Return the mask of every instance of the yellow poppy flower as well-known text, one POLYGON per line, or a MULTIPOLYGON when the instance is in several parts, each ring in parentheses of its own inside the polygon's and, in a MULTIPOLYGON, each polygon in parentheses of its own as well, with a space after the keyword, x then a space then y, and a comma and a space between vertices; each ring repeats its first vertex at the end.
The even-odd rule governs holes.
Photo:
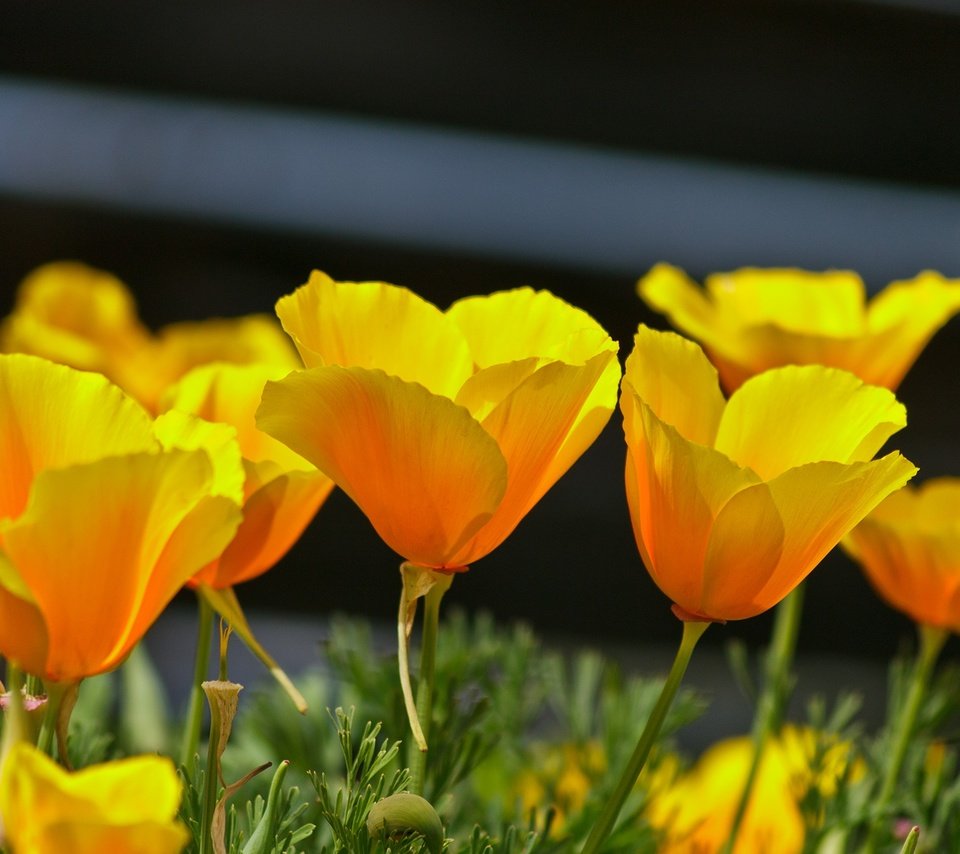
POLYGON ((236 453, 237 477, 230 476, 228 460, 214 462, 208 449, 164 447, 147 412, 101 375, 77 371, 27 355, 0 356, 0 469, 6 473, 0 481, 0 653, 29 672, 55 682, 73 682, 117 666, 184 583, 229 544, 241 519, 237 502, 228 496, 227 484, 243 482, 236 453))
POLYGON ((897 453, 870 461, 888 437, 905 425, 905 410, 888 390, 865 385, 850 373, 818 366, 786 367, 755 376, 724 402, 715 370, 698 346, 672 333, 658 333, 641 325, 625 371, 621 399, 627 445, 626 489, 636 540, 646 569, 683 617, 704 620, 743 619, 767 610, 786 596, 854 525, 916 472, 916 468, 897 453))
POLYGON ((927 481, 918 488, 902 490, 885 500, 844 539, 843 547, 860 565, 879 595, 890 605, 919 623, 960 633, 960 479, 943 477, 927 481))
POLYGON ((39 267, 26 276, 18 288, 13 312, 0 324, 0 351, 29 353, 80 369, 101 372, 121 386, 134 379, 130 362, 149 341, 149 333, 140 323, 133 298, 126 286, 113 275, 78 262, 54 262, 39 267))
MULTIPOLYGON (((717 743, 707 750, 694 767, 665 790, 653 795, 647 809, 647 819, 662 835, 658 854, 712 854, 721 850, 728 837, 752 759, 752 740, 746 736, 717 743)), ((791 769, 778 743, 772 740, 765 749, 733 854, 791 854, 802 851, 805 833, 802 815, 791 790, 791 769)))
POLYGON ((718 367, 724 388, 731 392, 752 375, 774 367, 790 364, 822 364, 852 371, 865 382, 895 390, 932 335, 960 309, 960 280, 948 280, 936 272, 925 271, 911 280, 893 282, 867 304, 863 282, 857 274, 848 271, 810 272, 792 269, 746 269, 708 276, 703 290, 677 268, 660 263, 638 282, 638 293, 653 309, 665 313, 678 329, 700 342, 718 367))
POLYGON ((121 281, 109 273, 75 262, 56 262, 42 266, 27 276, 19 288, 13 312, 0 325, 0 351, 30 353, 76 368, 101 372, 155 413, 160 399, 169 387, 194 367, 213 362, 264 363, 292 370, 301 366, 294 349, 274 319, 263 314, 177 323, 163 327, 154 336, 140 323, 132 295, 121 281))
POLYGON ((619 371, 615 344, 592 318, 550 294, 525 288, 461 300, 444 312, 405 289, 381 283, 337 283, 316 271, 307 284, 278 302, 277 313, 309 369, 266 384, 257 424, 325 472, 358 504, 387 544, 411 563, 436 569, 459 570, 493 550, 600 433, 614 406, 619 371))
POLYGON ((172 854, 182 851, 189 839, 188 830, 175 819, 181 796, 181 784, 171 761, 157 756, 129 758, 88 767, 75 773, 68 772, 40 751, 25 742, 11 747, 0 776, 0 812, 5 840, 14 854, 104 854, 172 854))
POLYGON ((215 589, 222 589, 250 579, 266 571, 282 558, 300 536, 332 489, 333 483, 312 465, 281 443, 256 428, 255 415, 265 382, 283 377, 288 371, 286 367, 261 364, 244 365, 218 363, 197 368, 189 373, 167 393, 160 408, 184 411, 211 422, 223 422, 235 428, 245 474, 242 494, 243 520, 234 539, 219 557, 195 574, 189 585, 205 584, 215 589))

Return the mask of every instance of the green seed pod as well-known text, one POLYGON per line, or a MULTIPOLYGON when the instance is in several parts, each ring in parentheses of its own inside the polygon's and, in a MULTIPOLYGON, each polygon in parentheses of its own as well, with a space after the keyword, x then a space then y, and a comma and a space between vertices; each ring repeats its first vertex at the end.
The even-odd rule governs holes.
POLYGON ((443 828, 439 816, 430 803, 420 796, 410 793, 402 792, 387 797, 374 804, 368 815, 366 826, 370 835, 376 838, 396 841, 408 835, 418 834, 423 837, 430 854, 441 854, 443 843, 443 828))

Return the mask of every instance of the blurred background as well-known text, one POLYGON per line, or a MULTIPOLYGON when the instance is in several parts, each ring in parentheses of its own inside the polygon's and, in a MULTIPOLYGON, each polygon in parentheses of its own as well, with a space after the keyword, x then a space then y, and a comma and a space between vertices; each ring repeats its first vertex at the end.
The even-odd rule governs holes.
MULTIPOLYGON (((637 323, 666 326, 635 297, 635 280, 657 261, 670 261, 695 276, 745 265, 856 269, 873 290, 927 268, 960 277, 960 4, 941 0, 715 3, 512 0, 303 2, 16 2, 0 0, 0 314, 9 311, 17 283, 34 265, 70 257, 113 271, 133 289, 147 324, 267 311, 318 267, 338 279, 377 279, 403 284, 444 307, 458 297, 526 284, 551 290, 597 316, 628 354, 637 323)), ((680 634, 667 602, 647 578, 634 545, 622 487, 623 442, 618 413, 602 437, 499 549, 454 583, 448 603, 528 621, 541 633, 602 644, 673 643, 680 634)), ((316 616, 342 611, 392 620, 399 592, 398 563, 347 498, 336 492, 283 564, 238 592, 246 606, 316 616)), ((809 655, 885 659, 913 632, 908 621, 883 606, 844 555, 834 554, 811 576, 800 646, 809 655)), ((940 331, 901 388, 911 426, 892 441, 929 476, 960 473, 960 321, 940 331)), ((704 644, 718 646, 732 638, 765 643, 771 622, 767 616, 709 631, 704 644)))

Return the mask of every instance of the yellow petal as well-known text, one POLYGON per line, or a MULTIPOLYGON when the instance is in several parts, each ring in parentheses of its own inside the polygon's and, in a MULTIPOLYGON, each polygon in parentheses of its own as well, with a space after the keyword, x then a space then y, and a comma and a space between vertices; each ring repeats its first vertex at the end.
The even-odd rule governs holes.
POLYGON ((637 396, 647 404, 660 420, 675 427, 685 439, 702 444, 712 445, 724 406, 724 400, 718 385, 716 371, 698 346, 672 333, 654 331, 641 324, 634 340, 634 348, 627 360, 623 388, 629 386, 637 396))
POLYGON ((44 676, 58 681, 74 681, 116 666, 186 580, 198 569, 220 553, 234 535, 240 516, 237 506, 227 499, 209 497, 212 470, 207 454, 199 451, 173 451, 115 457, 65 469, 44 471, 36 478, 26 511, 5 530, 5 552, 27 586, 45 620, 49 637, 49 656, 44 676))
POLYGON ((196 322, 182 322, 163 327, 149 347, 139 352, 130 372, 136 376, 129 389, 152 411, 157 411, 161 400, 170 387, 193 368, 217 362, 236 364, 260 364, 271 365, 290 371, 302 366, 288 338, 274 318, 267 315, 256 314, 232 318, 217 318, 196 322))
POLYGON ((866 385, 847 372, 815 366, 793 366, 770 371, 752 378, 732 395, 722 416, 716 437, 715 447, 743 466, 748 466, 768 480, 791 468, 815 461, 845 462, 870 459, 890 436, 906 424, 906 410, 888 390, 866 385))
POLYGON ((312 466, 281 443, 256 428, 255 412, 260 403, 263 387, 267 381, 279 379, 289 373, 289 369, 283 365, 214 363, 196 368, 188 373, 165 394, 160 406, 162 410, 177 409, 190 413, 208 421, 226 423, 235 428, 241 452, 245 459, 255 462, 271 460, 279 464, 282 470, 312 470, 312 466))
POLYGON ((937 273, 928 271, 920 274, 912 280, 892 283, 871 301, 868 308, 867 319, 870 334, 868 343, 861 355, 862 362, 858 372, 866 381, 895 389, 934 333, 960 310, 960 280, 949 280, 937 273))
POLYGON ((776 604, 805 577, 847 533, 863 519, 887 496, 904 485, 918 470, 898 453, 891 453, 877 460, 844 465, 833 462, 812 463, 786 472, 768 483, 783 522, 786 536, 780 562, 757 598, 757 613, 776 604))
POLYGON ((744 327, 769 323, 790 332, 837 337, 859 336, 865 329, 865 290, 861 277, 850 271, 812 272, 790 268, 776 269, 744 268, 733 272, 714 274, 706 278, 706 288, 720 316, 726 321, 744 327))
POLYGON ((597 436, 609 417, 614 405, 618 368, 614 374, 606 370, 617 361, 615 354, 608 351, 596 356, 584 365, 570 365, 559 362, 550 363, 530 375, 484 418, 483 429, 495 439, 507 464, 508 478, 507 489, 493 517, 453 561, 466 566, 488 553, 506 538, 532 507, 597 436), (605 407, 587 407, 594 389, 603 376, 608 377, 605 407), (569 442, 577 428, 585 425, 584 430, 569 442))
POLYGON ((495 441, 462 407, 417 385, 375 370, 329 366, 296 373, 280 381, 266 384, 257 425, 318 466, 358 504, 387 544, 407 560, 429 567, 444 567, 468 539, 488 521, 504 495, 507 481, 507 465, 495 441))
POLYGON ((722 319, 718 317, 716 308, 702 289, 680 269, 669 264, 661 263, 654 266, 637 284, 638 295, 653 309, 667 315, 673 325, 686 334, 712 349, 719 348, 726 351, 729 330, 722 326, 722 319))
POLYGON ((0 798, 0 810, 8 838, 17 851, 47 853, 70 851, 79 854, 99 852, 155 852, 165 854, 180 851, 188 838, 185 828, 175 821, 181 794, 181 783, 169 759, 153 756, 137 757, 91 766, 72 775, 30 744, 15 744, 4 764, 0 798))
POLYGON ((55 262, 38 267, 24 279, 19 288, 13 313, 4 321, 0 334, 0 351, 29 353, 80 369, 104 372, 115 380, 114 371, 122 360, 147 342, 147 333, 138 320, 134 300, 125 285, 113 275, 77 262, 55 262))
POLYGON ((212 573, 193 579, 217 589, 232 586, 257 576, 274 566, 287 552, 299 538, 333 488, 333 482, 320 472, 315 470, 311 472, 293 471, 271 479, 252 493, 244 504, 242 522, 235 537, 216 564, 212 573))
POLYGON ((620 399, 628 448, 627 491, 635 537, 646 566, 656 584, 672 601, 691 613, 699 614, 703 598, 705 564, 714 520, 734 494, 758 481, 757 476, 710 448, 687 440, 673 427, 657 418, 652 409, 625 385, 620 399))
POLYGON ((469 297, 456 302, 447 310, 447 315, 456 322, 468 342, 473 359, 479 368, 520 360, 532 356, 554 359, 570 363, 584 363, 602 350, 617 350, 604 329, 586 312, 567 303, 546 291, 536 291, 526 287, 484 296, 469 297))
POLYGON ((0 473, 0 518, 18 516, 25 506, 32 481, 38 471, 86 462, 103 456, 155 449, 158 445, 153 436, 150 418, 139 405, 100 375, 81 372, 27 355, 0 355, 0 473))
POLYGON ((158 417, 154 423, 154 432, 164 449, 201 450, 206 452, 213 466, 213 478, 211 493, 229 498, 238 505, 242 504, 244 496, 245 473, 235 428, 227 424, 210 422, 178 410, 171 410, 158 417))
POLYGON ((466 342, 457 325, 431 304, 405 288, 378 282, 335 282, 323 273, 314 271, 306 285, 278 301, 276 309, 284 328, 294 341, 307 367, 334 365, 379 369, 408 381, 420 383, 434 393, 452 398, 473 370, 473 362, 466 342))

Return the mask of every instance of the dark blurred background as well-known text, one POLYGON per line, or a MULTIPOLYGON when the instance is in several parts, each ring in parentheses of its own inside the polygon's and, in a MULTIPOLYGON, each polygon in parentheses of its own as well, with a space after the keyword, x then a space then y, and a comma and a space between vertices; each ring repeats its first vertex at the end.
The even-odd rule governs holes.
MULTIPOLYGON (((72 257, 112 271, 131 286, 147 324, 265 311, 319 268, 341 279, 379 279, 406 285, 444 307, 458 297, 526 284, 549 289, 596 315, 628 353, 637 322, 666 326, 634 297, 634 281, 658 260, 670 261, 696 276, 744 265, 856 268, 873 290, 929 267, 960 277, 960 5, 942 0, 720 3, 511 0, 299 2, 15 2, 0 0, 0 314, 9 310, 16 284, 33 266, 72 257)), ((447 601, 529 621, 541 632, 610 643, 675 641, 679 634, 667 602, 646 577, 633 541, 622 488, 623 442, 618 413, 603 436, 503 545, 455 583, 447 601)), ((399 592, 398 561, 344 496, 336 493, 283 564, 238 592, 249 606, 320 615, 339 610, 391 620, 399 592)), ((801 648, 810 652, 887 657, 910 632, 909 622, 881 604, 847 558, 835 553, 811 577, 801 648)), ((911 426, 893 441, 928 475, 960 474, 960 322, 954 320, 935 338, 901 388, 911 426)), ((770 615, 707 633, 706 644, 768 638, 770 615)))

